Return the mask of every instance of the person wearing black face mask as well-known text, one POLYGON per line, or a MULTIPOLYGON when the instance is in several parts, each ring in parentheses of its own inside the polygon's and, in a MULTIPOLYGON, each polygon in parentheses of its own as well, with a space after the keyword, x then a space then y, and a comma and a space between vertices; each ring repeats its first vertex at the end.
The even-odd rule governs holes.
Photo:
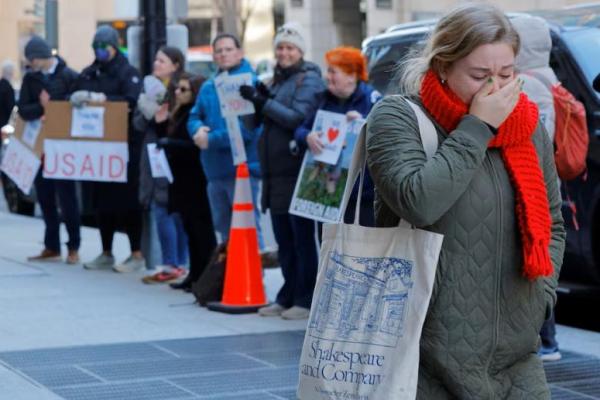
POLYGON ((144 268, 145 264, 141 251, 142 212, 138 199, 139 177, 139 162, 141 150, 141 134, 133 129, 131 117, 141 90, 141 80, 138 72, 119 50, 119 36, 115 29, 107 25, 102 25, 97 29, 92 44, 95 55, 95 61, 83 70, 75 86, 75 91, 70 99, 73 106, 80 106, 87 102, 126 101, 129 105, 129 122, 128 137, 129 157, 126 183, 102 182, 91 183, 95 208, 102 241, 102 253, 93 260, 83 264, 86 269, 112 269, 117 272, 130 272, 144 268), (132 255, 120 264, 116 265, 112 252, 112 242, 114 234, 118 228, 124 228, 129 238, 132 255))

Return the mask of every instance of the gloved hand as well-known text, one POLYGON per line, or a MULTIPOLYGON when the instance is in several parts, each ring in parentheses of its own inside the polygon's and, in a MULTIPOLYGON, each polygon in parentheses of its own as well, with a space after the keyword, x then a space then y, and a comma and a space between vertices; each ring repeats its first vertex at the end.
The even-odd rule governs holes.
POLYGON ((89 102, 102 102, 106 101, 106 96, 104 93, 96 92, 92 92, 84 90, 80 90, 75 92, 71 95, 70 100, 71 104, 75 107, 81 107, 89 102))
POLYGON ((266 85, 261 81, 258 81, 256 85, 257 92, 268 98, 272 97, 270 91, 266 85))
POLYGON ((246 85, 242 85, 239 90, 240 92, 240 96, 245 99, 252 102, 256 108, 257 112, 260 112, 268 99, 265 95, 260 93, 254 86, 246 85))

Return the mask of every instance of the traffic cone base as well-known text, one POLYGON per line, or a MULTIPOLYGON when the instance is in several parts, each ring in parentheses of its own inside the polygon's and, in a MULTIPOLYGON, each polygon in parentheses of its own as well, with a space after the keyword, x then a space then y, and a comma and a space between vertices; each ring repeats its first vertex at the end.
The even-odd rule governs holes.
POLYGON ((237 170, 232 221, 228 243, 226 267, 222 302, 211 302, 206 305, 209 310, 234 314, 251 313, 256 311, 267 304, 266 297, 262 281, 262 269, 256 230, 248 169, 246 164, 240 164, 237 170))

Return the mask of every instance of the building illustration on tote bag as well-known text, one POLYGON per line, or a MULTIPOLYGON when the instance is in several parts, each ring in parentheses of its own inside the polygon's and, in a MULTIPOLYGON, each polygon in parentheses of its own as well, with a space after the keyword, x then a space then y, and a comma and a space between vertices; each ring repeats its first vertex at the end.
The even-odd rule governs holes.
POLYGON ((405 259, 387 257, 381 258, 357 257, 346 255, 334 251, 329 254, 325 275, 325 281, 321 287, 320 300, 308 326, 310 336, 318 338, 337 338, 344 341, 394 347, 403 333, 404 321, 408 307, 409 293, 413 286, 412 274, 413 262, 405 259))

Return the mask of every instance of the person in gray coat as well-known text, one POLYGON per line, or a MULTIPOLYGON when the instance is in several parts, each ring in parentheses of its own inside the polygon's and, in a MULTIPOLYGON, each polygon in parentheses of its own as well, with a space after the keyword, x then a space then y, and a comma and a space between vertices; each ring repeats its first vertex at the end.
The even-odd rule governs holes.
POLYGON ((404 96, 389 96, 376 104, 367 121, 367 160, 375 186, 375 214, 377 226, 388 227, 398 226, 399 217, 416 227, 444 235, 433 290, 421 336, 417 399, 551 399, 541 359, 537 355, 540 328, 554 306, 559 273, 563 257, 565 237, 552 143, 539 120, 537 107, 521 90, 522 82, 515 78, 515 57, 519 51, 519 37, 504 13, 490 4, 468 2, 441 18, 421 53, 405 62, 401 82, 404 96), (435 125, 439 145, 433 157, 427 160, 421 141, 416 117, 404 95, 420 105, 435 125))
POLYGON ((264 119, 264 130, 259 142, 259 156, 263 180, 262 195, 262 204, 263 212, 270 208, 273 230, 278 246, 279 258, 285 281, 274 303, 259 310, 261 316, 280 316, 285 319, 303 319, 308 317, 316 278, 318 261, 314 221, 289 214, 288 211, 303 158, 304 152, 294 139, 294 132, 303 122, 305 117, 314 113, 325 90, 325 86, 318 66, 302 59, 306 46, 301 26, 295 23, 287 23, 278 29, 274 42, 277 63, 273 81, 268 89, 263 85, 241 87, 240 92, 243 97, 253 102, 260 118, 264 119))

